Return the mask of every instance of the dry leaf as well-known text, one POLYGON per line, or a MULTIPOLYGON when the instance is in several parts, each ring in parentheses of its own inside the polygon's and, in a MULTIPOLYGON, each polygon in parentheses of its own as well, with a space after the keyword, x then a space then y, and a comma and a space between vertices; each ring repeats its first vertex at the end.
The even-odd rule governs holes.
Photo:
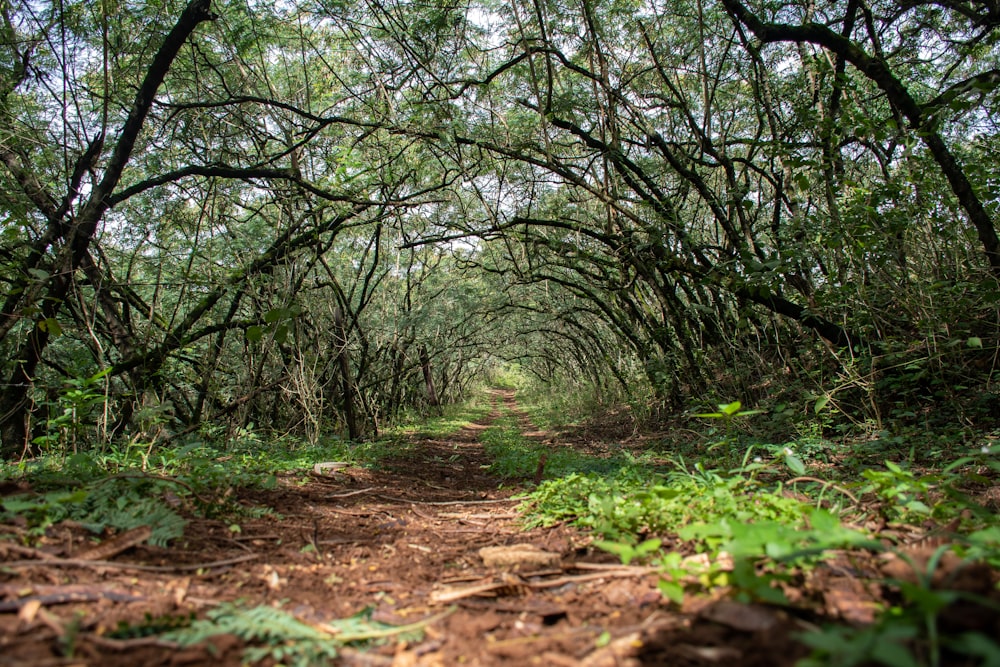
POLYGON ((549 566, 558 563, 560 559, 559 554, 545 551, 531 544, 517 544, 508 546, 492 547, 485 547, 479 550, 479 554, 487 567, 512 567, 522 565, 549 566))
POLYGON ((76 555, 75 558, 81 560, 107 560, 123 552, 148 540, 152 532, 152 527, 144 525, 122 533, 76 555))
POLYGON ((875 622, 876 614, 880 606, 877 602, 850 586, 834 586, 823 592, 823 596, 827 612, 831 615, 853 623, 862 624, 869 624, 875 622))
POLYGON ((36 599, 34 600, 30 600, 21 607, 18 613, 19 620, 26 624, 29 624, 33 622, 42 606, 41 600, 36 599))
POLYGON ((756 632, 765 631, 776 625, 777 619, 773 611, 763 606, 744 604, 729 600, 722 600, 702 611, 702 617, 709 620, 743 632, 756 632))
POLYGON ((333 475, 338 471, 351 465, 349 462, 319 462, 314 465, 313 473, 317 475, 322 475, 326 474, 333 475))

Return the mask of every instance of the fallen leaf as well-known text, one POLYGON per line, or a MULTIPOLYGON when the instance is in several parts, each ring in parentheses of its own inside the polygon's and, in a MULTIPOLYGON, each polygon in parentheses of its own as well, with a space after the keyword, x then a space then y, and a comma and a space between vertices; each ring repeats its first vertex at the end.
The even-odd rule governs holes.
POLYGON ((549 566, 558 563, 560 559, 559 554, 545 551, 531 544, 517 544, 508 546, 492 547, 485 547, 479 550, 479 555, 487 567, 512 567, 522 565, 549 566))
POLYGON ((42 601, 37 599, 29 601, 20 608, 18 615, 19 620, 26 624, 33 622, 40 609, 42 608, 42 601))
POLYGON ((96 546, 77 554, 75 558, 81 560, 107 560, 149 539, 153 529, 146 524, 127 531, 107 540, 96 546))
POLYGON ((755 632, 766 631, 775 625, 778 621, 774 612, 767 608, 759 605, 744 604, 730 600, 722 600, 704 610, 701 615, 706 619, 742 632, 755 632))

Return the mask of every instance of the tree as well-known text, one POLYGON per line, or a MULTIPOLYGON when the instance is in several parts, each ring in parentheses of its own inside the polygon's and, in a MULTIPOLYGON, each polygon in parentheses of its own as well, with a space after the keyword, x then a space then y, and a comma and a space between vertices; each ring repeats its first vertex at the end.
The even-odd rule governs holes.
MULTIPOLYGON (((29 392, 36 369, 51 338, 58 333, 58 315, 70 293, 72 278, 77 269, 93 264, 90 247, 119 184, 158 91, 181 48, 200 23, 213 19, 208 0, 192 0, 167 35, 151 61, 110 151, 102 156, 108 125, 82 128, 81 137, 90 137, 85 146, 76 151, 65 193, 60 198, 47 187, 23 150, 11 145, 16 133, 10 107, 4 109, 6 140, 0 157, 21 194, 34 207, 44 226, 18 264, 18 271, 1 309, 0 342, 4 342, 23 319, 31 322, 14 357, 7 388, 0 403, 0 438, 3 454, 8 457, 27 446, 27 424, 29 392), (89 194, 80 201, 84 177, 95 170, 101 157, 104 171, 92 182, 89 194)), ((16 63, 4 97, 8 102, 18 87, 26 83, 33 56, 32 51, 18 49, 16 31, 8 17, 7 29, 16 63)), ((67 61, 62 59, 62 77, 68 77, 72 74, 67 61)))

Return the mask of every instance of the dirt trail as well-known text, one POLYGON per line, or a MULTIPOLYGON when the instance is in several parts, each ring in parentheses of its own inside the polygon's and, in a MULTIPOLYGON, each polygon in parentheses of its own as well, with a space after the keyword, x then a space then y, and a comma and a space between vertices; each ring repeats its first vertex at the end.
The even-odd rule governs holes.
MULTIPOLYGON (((57 599, 0 613, 0 665, 239 665, 242 645, 236 638, 219 637, 209 646, 181 650, 158 645, 151 639, 111 640, 103 636, 123 621, 135 626, 149 616, 199 614, 221 602, 239 600, 244 605, 277 604, 309 624, 324 624, 373 607, 373 618, 394 625, 410 624, 450 611, 426 626, 422 641, 411 644, 394 640, 364 652, 346 649, 340 664, 365 666, 500 665, 715 665, 791 665, 804 652, 787 639, 792 622, 771 614, 765 627, 740 628, 673 611, 658 592, 656 575, 638 568, 621 568, 608 555, 588 548, 589 538, 568 526, 522 531, 511 496, 522 490, 487 473, 489 462, 477 438, 497 412, 444 440, 419 439, 378 471, 352 467, 299 484, 302 474, 284 478, 276 490, 239 492, 242 503, 275 508, 283 516, 244 520, 237 535, 222 521, 192 520, 183 538, 169 548, 135 547, 106 565, 23 567, 16 576, 0 574, 0 593, 12 607, 24 594, 76 596, 76 603, 57 599), (485 564, 482 548, 532 544, 537 564, 485 564), (71 658, 66 658, 64 636, 75 631, 71 658), (128 564, 162 567, 162 571, 130 571, 128 564)), ((78 550, 83 533, 69 528, 54 531, 54 544, 64 539, 63 557, 78 550)), ((494 392, 493 403, 516 411, 513 392, 494 392)), ((24 556, 0 541, 0 557, 7 562, 24 556)), ((523 431, 540 439, 548 438, 520 413, 523 431)))

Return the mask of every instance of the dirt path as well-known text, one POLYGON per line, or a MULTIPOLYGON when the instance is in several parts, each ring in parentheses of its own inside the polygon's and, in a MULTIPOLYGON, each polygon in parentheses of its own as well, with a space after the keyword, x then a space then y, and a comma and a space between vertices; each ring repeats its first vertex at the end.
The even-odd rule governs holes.
MULTIPOLYGON (((236 534, 222 521, 194 520, 182 539, 167 549, 137 546, 107 564, 19 566, 16 577, 0 574, 0 591, 9 604, 28 593, 69 596, 0 613, 0 665, 240 665, 241 643, 231 636, 214 639, 212 646, 180 650, 155 644, 153 639, 108 640, 105 635, 123 621, 135 627, 146 617, 187 616, 236 599, 246 606, 277 605, 312 625, 329 623, 371 608, 373 619, 399 626, 430 619, 421 641, 410 644, 394 638, 367 652, 343 650, 340 664, 353 665, 711 665, 792 664, 803 652, 786 640, 791 624, 775 616, 766 628, 735 628, 673 611, 658 592, 656 575, 639 568, 622 568, 607 555, 588 548, 588 537, 566 526, 525 531, 519 527, 512 496, 523 490, 488 474, 489 461, 477 441, 488 420, 441 440, 417 440, 378 471, 349 467, 332 475, 286 476, 276 490, 240 492, 240 500, 249 505, 272 507, 282 515, 243 520, 236 534), (504 547, 496 558, 533 559, 513 566, 484 561, 484 548, 504 547), (129 570, 129 564, 153 566, 162 570, 129 570), (536 551, 512 549, 527 544, 536 551)), ((512 392, 495 392, 493 405, 516 409, 512 392)), ((546 438, 522 415, 521 426, 531 437, 546 438)), ((1 543, 0 554, 6 562, 22 557, 1 543)))

